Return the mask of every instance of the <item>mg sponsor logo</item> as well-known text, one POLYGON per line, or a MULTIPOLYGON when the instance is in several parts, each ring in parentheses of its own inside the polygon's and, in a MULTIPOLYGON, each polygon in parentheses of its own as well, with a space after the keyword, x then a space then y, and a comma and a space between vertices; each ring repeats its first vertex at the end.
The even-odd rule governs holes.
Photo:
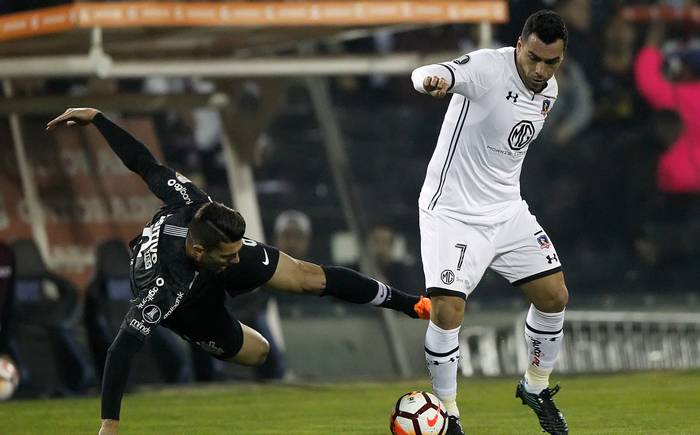
POLYGON ((441 274, 441 278, 442 282, 448 285, 450 285, 454 283, 455 279, 455 275, 453 271, 449 269, 445 269, 441 274))
POLYGON ((535 136, 535 127, 531 121, 525 120, 521 121, 513 127, 508 137, 508 144, 512 150, 520 150, 529 144, 535 136))

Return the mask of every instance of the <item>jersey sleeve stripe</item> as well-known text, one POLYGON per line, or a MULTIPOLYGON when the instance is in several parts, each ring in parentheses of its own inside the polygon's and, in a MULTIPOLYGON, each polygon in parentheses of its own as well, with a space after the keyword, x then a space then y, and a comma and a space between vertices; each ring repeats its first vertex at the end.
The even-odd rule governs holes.
POLYGON ((452 90, 456 82, 454 73, 452 69, 448 66, 444 64, 439 64, 444 67, 450 72, 451 78, 451 84, 448 89, 448 91, 452 90))

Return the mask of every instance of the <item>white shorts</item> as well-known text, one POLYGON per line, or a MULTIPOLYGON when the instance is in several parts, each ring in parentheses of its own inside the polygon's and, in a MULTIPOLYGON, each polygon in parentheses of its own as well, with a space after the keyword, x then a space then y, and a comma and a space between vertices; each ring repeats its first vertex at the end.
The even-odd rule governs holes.
POLYGON ((551 240, 528 209, 527 205, 524 201, 519 211, 507 221, 494 225, 478 225, 465 223, 443 215, 420 209, 421 252, 427 290, 429 295, 451 295, 466 298, 476 287, 488 266, 516 286, 561 271, 560 260, 551 240))

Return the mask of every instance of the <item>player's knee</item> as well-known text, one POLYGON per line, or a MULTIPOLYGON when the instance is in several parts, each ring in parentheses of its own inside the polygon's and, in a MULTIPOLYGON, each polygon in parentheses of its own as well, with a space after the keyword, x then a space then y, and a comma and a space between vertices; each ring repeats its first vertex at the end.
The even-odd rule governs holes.
POLYGON ((568 289, 563 282, 561 284, 549 291, 546 298, 541 303, 542 306, 536 308, 542 311, 551 313, 560 312, 567 306, 569 299, 568 289))
POLYGON ((227 361, 247 366, 258 366, 263 364, 266 360, 270 350, 269 342, 263 337, 260 335, 256 337, 254 344, 253 343, 245 345, 238 354, 231 358, 227 359, 227 361))
POLYGON ((253 357, 253 361, 252 361, 251 365, 257 366, 262 365, 266 361, 270 351, 270 344, 264 337, 253 357))
POLYGON ((557 291, 556 302, 557 308, 559 308, 559 311, 564 310, 565 308, 568 304, 569 300, 569 296, 568 289, 566 285, 562 284, 558 292, 557 291))

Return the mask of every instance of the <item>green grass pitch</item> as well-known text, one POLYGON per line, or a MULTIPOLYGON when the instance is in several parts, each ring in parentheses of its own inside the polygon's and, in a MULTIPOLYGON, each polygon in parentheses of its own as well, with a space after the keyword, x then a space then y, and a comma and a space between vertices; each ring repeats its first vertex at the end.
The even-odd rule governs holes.
MULTIPOLYGON (((426 379, 412 382, 323 384, 313 385, 266 385, 232 384, 166 389, 127 395, 123 401, 121 434, 241 434, 246 435, 301 434, 388 434, 388 416, 395 400, 403 393, 415 389, 430 389, 426 379)), ((572 434, 700 434, 700 371, 686 372, 660 372, 591 376, 565 376, 557 378, 563 386, 556 401, 566 415, 572 434)), ((459 405, 468 434, 540 434, 534 413, 514 398, 516 379, 460 379, 459 405)), ((99 399, 94 397, 81 399, 14 401, 0 404, 0 435, 29 434, 95 434, 99 425, 99 399)))

